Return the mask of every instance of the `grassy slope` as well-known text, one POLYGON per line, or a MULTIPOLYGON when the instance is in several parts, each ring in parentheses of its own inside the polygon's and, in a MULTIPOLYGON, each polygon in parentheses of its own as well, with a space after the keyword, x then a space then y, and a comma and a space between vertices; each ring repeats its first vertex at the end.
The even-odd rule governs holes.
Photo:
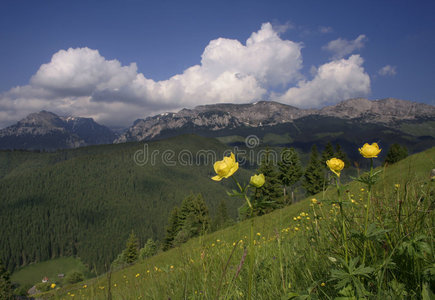
MULTIPOLYGON (((199 238, 193 239, 181 246, 166 252, 162 253, 130 267, 113 273, 111 279, 111 290, 115 298, 124 299, 149 299, 164 299, 161 297, 188 297, 188 299, 200 299, 206 292, 210 299, 212 294, 216 292, 225 264, 230 256, 233 242, 246 239, 249 234, 250 221, 245 221, 220 231, 199 238), (199 277, 193 274, 202 273, 199 277), (206 278, 201 281, 197 278, 206 278)), ((289 239, 297 242, 298 232, 292 229, 293 219, 303 211, 310 211, 310 197, 300 202, 285 208, 254 219, 255 232, 262 234, 255 236, 258 242, 257 251, 264 260, 256 262, 259 272, 266 272, 265 277, 274 282, 280 282, 274 277, 279 276, 279 272, 267 271, 269 266, 277 263, 277 256, 271 256, 282 251, 277 251, 279 242, 267 247, 262 250, 262 245, 281 234, 282 240, 289 239), (265 253, 261 251, 270 251, 265 253)), ((431 169, 435 167, 435 147, 421 153, 411 156, 397 164, 384 169, 382 179, 375 187, 376 192, 391 193, 394 189, 395 184, 399 184, 403 187, 412 183, 419 185, 419 182, 427 181, 431 169)), ((53 296, 64 299, 69 294, 80 296, 84 299, 105 299, 108 287, 106 276, 86 282, 87 287, 83 288, 83 283, 65 288, 46 295, 49 299, 53 296)), ((228 273, 234 274, 243 254, 242 244, 238 244, 230 261, 228 273)), ((227 290, 243 298, 242 292, 240 288, 244 283, 237 280, 229 283, 227 290)), ((294 265, 308 254, 303 252, 293 253, 291 248, 287 248, 288 253, 283 254, 293 258, 294 265)), ((356 197, 360 194, 361 183, 352 182, 345 188, 356 197)), ((331 188, 325 192, 315 196, 318 200, 333 197, 335 191, 331 188)), ((272 294, 279 286, 272 286, 264 290, 272 294)), ((300 277, 307 276, 305 271, 301 269, 300 277)), ((292 289, 292 279, 288 284, 285 288, 292 289)), ((268 283, 257 281, 258 286, 268 283)), ((297 282, 298 278, 293 278, 293 282, 297 282)), ((307 242, 300 239, 301 243, 307 242)))

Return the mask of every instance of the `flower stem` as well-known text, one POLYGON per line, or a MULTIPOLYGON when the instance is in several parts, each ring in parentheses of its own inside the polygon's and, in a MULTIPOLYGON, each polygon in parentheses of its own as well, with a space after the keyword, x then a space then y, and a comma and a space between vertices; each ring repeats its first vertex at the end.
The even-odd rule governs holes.
POLYGON ((373 167, 373 158, 371 158, 370 161, 370 169, 369 178, 370 178, 367 184, 368 186, 367 200, 366 209, 366 213, 364 231, 364 240, 363 255, 362 264, 364 264, 366 256, 367 242, 367 235, 368 221, 370 208, 371 196, 372 185, 373 167))
POLYGON ((345 220, 344 212, 342 204, 341 193, 339 181, 339 177, 337 175, 336 181, 335 179, 337 191, 341 217, 342 221, 342 230, 343 238, 345 249, 345 261, 347 265, 349 259, 348 250, 348 244, 346 231, 345 220))

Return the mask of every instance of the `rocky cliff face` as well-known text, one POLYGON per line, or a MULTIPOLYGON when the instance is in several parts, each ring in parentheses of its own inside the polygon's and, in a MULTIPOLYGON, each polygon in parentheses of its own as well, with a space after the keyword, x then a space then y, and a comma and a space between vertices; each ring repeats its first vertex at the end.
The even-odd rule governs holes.
POLYGON ((345 118, 354 119, 358 118, 365 122, 374 122, 387 124, 397 120, 411 120, 419 118, 435 117, 435 107, 430 105, 391 98, 373 101, 361 98, 357 98, 344 101, 336 105, 323 108, 318 113, 322 115, 332 116, 340 118, 345 118))
POLYGON ((60 117, 53 113, 45 111, 37 113, 32 113, 22 120, 11 126, 0 130, 0 149, 6 149, 53 150, 61 148, 74 148, 87 145, 112 143, 116 136, 111 130, 104 126, 98 124, 90 118, 60 117))
POLYGON ((168 113, 137 120, 130 128, 114 142, 119 143, 133 141, 149 140, 159 136, 164 130, 175 130, 190 127, 212 130, 229 129, 241 127, 248 127, 271 126, 284 123, 288 123, 300 118, 314 115, 334 117, 344 119, 356 119, 361 122, 380 123, 392 126, 394 122, 402 120, 414 120, 420 118, 435 118, 435 107, 430 105, 395 99, 391 98, 373 101, 367 99, 359 98, 344 101, 333 106, 326 107, 318 110, 314 109, 299 109, 295 107, 271 101, 263 101, 251 104, 222 104, 198 106, 193 109, 184 109, 176 113, 168 113))

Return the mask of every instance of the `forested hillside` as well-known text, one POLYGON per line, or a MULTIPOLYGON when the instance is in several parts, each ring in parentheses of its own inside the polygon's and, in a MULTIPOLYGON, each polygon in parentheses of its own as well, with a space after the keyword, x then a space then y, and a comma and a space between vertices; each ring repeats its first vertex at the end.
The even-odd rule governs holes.
POLYGON ((89 147, 52 153, 12 152, 0 151, 0 233, 2 238, 0 244, 0 258, 10 270, 30 262, 41 261, 61 256, 77 255, 91 268, 95 267, 102 270, 120 253, 130 232, 134 230, 143 245, 148 238, 162 239, 170 210, 192 192, 202 194, 212 214, 222 199, 226 200, 229 211, 235 217, 236 209, 241 204, 235 199, 230 199, 224 192, 226 183, 216 184, 209 179, 213 175, 212 159, 207 160, 198 156, 199 151, 211 149, 217 153, 217 158, 221 159, 226 146, 215 140, 190 135, 148 143, 148 162, 144 164, 144 157, 139 155, 143 165, 138 165, 133 158, 137 151, 144 151, 144 143, 132 143, 89 147), (162 153, 169 149, 174 152, 174 157, 170 157, 166 165, 162 163, 162 153), (178 154, 183 150, 190 150, 185 152, 184 163, 178 162, 178 154), (151 161, 152 152, 155 159, 151 161))

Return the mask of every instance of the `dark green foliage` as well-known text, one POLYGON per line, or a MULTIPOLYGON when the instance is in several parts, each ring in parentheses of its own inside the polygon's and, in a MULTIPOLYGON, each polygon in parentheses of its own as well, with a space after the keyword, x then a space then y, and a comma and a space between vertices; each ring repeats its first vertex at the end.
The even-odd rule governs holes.
POLYGON ((226 204, 224 200, 221 200, 219 203, 216 214, 212 222, 212 230, 218 230, 230 225, 233 223, 231 218, 229 217, 227 208, 226 204))
POLYGON ((163 244, 163 251, 167 250, 179 244, 186 242, 189 238, 197 236, 206 232, 209 228, 210 224, 209 211, 201 194, 195 195, 191 194, 182 201, 181 208, 174 207, 169 218, 165 238, 163 244))
POLYGON ((127 264, 131 264, 137 261, 139 254, 139 243, 138 239, 134 233, 135 232, 131 232, 126 244, 125 254, 124 257, 125 257, 125 261, 127 264))
POLYGON ((149 238, 143 248, 140 249, 139 254, 139 258, 142 259, 142 260, 155 255, 157 252, 158 248, 156 242, 151 238, 149 238))
POLYGON ((340 144, 337 143, 336 145, 335 152, 335 157, 341 159, 344 163, 345 164, 344 168, 346 168, 350 167, 350 162, 348 158, 346 153, 342 150, 340 144))
POLYGON ((182 223, 179 217, 179 211, 178 207, 174 207, 171 212, 166 229, 166 234, 164 238, 163 243, 162 249, 165 251, 173 247, 174 241, 175 238, 180 231, 182 227, 182 223))
POLYGON ((293 186, 299 181, 302 175, 302 168, 298 154, 294 148, 288 148, 282 150, 281 155, 281 159, 278 163, 279 171, 279 179, 283 185, 284 201, 286 197, 286 188, 290 186, 292 194, 291 201, 292 202, 294 201, 293 186))
POLYGON ((196 196, 192 194, 184 199, 181 205, 180 211, 179 218, 182 224, 181 230, 187 231, 189 237, 197 236, 206 232, 209 228, 210 223, 209 212, 204 200, 201 194, 196 195, 196 196))
POLYGON ((41 282, 35 285, 36 289, 40 292, 45 292, 50 290, 51 283, 47 282, 41 282))
POLYGON ((309 162, 304 174, 302 182, 302 186, 305 188, 307 195, 312 195, 322 191, 323 187, 323 167, 320 160, 318 155, 317 146, 314 144, 311 149, 311 153, 309 162))
POLYGON ((408 155, 408 151, 406 147, 396 143, 391 145, 387 153, 386 157, 384 161, 384 165, 387 164, 393 164, 407 157, 408 155))
MULTIPOLYGON (((151 153, 169 148, 175 152, 174 163, 180 150, 187 149, 194 154, 203 149, 214 149, 218 158, 226 147, 216 140, 192 136, 183 136, 176 138, 148 143, 148 163, 136 164, 134 158, 137 151, 144 151, 144 143, 133 143, 87 147, 71 150, 64 150, 52 153, 39 153, 20 151, 0 151, 0 253, 0 257, 9 271, 33 262, 39 262, 59 257, 78 256, 87 265, 101 273, 106 270, 105 266, 110 264, 125 247, 125 242, 133 229, 139 239, 145 241, 150 237, 156 240, 162 240, 165 234, 165 225, 171 208, 180 203, 185 195, 192 191, 201 193, 214 211, 213 203, 217 204, 222 197, 227 197, 225 193, 228 183, 218 184, 210 179, 214 174, 211 160, 205 165, 194 157, 187 167, 178 163, 174 166, 169 166, 162 163, 161 156, 157 156, 153 165, 151 161, 151 153)), ((235 218, 237 209, 243 201, 235 199, 228 204, 229 213, 235 218)))
POLYGON ((327 164, 326 166, 326 161, 334 157, 338 158, 334 152, 334 149, 331 143, 332 142, 328 142, 325 147, 325 148, 322 153, 321 158, 321 163, 323 167, 323 168, 328 169, 327 164))
POLYGON ((11 284, 9 272, 7 271, 3 265, 1 259, 0 262, 0 299, 5 300, 13 299, 12 292, 12 286, 11 284))
POLYGON ((84 280, 84 275, 82 272, 78 271, 73 271, 69 273, 68 273, 65 277, 64 281, 69 284, 73 284, 84 280))
POLYGON ((255 189, 254 198, 252 203, 254 210, 254 215, 262 215, 270 212, 278 208, 283 207, 283 193, 280 180, 278 171, 269 151, 266 151, 266 153, 263 157, 259 169, 257 170, 257 174, 263 174, 265 177, 265 182, 263 186, 255 189))

